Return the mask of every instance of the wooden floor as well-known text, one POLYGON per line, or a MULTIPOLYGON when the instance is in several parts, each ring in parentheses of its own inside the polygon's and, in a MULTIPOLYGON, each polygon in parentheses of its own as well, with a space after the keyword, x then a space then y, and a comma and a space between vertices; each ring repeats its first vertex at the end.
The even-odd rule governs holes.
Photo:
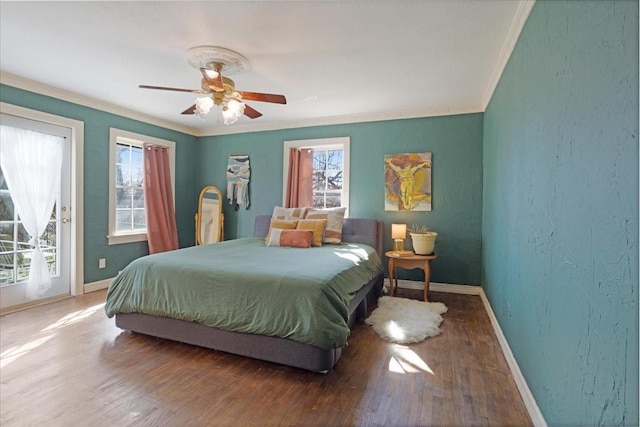
MULTIPOLYGON (((103 308, 105 291, 93 293, 0 317, 1 354, 0 385, 0 423, 3 427, 35 425, 50 426, 202 426, 337 425, 414 426, 532 425, 479 297, 475 296, 431 292, 431 300, 445 303, 449 309, 441 326, 442 334, 420 343, 404 346, 382 341, 363 321, 356 325, 342 358, 331 372, 324 375, 122 331, 115 327, 113 319, 106 318, 103 308)), ((400 289, 400 296, 420 299, 422 291, 400 289)))

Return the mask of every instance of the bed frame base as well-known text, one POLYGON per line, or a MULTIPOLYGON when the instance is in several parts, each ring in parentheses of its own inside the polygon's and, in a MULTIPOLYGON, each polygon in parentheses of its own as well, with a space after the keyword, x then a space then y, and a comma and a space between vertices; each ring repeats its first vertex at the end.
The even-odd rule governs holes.
MULTIPOLYGON (((267 361, 304 369, 317 372, 326 373, 335 365, 342 355, 342 348, 335 348, 326 350, 316 346, 302 343, 284 338, 229 331, 207 326, 193 322, 138 313, 116 313, 115 322, 119 328, 156 337, 167 339, 267 361)), ((350 329, 360 319, 366 317, 369 305, 375 303, 382 290, 383 282, 383 276, 378 276, 362 288, 356 295, 349 306, 349 317, 348 322, 350 329)))

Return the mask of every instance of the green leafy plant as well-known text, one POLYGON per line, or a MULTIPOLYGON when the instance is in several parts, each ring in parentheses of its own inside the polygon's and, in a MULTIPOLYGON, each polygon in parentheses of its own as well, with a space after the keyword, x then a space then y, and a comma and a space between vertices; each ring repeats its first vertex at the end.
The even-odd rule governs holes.
POLYGON ((408 231, 409 233, 418 234, 427 234, 431 233, 430 229, 427 227, 423 225, 412 225, 408 227, 408 231))

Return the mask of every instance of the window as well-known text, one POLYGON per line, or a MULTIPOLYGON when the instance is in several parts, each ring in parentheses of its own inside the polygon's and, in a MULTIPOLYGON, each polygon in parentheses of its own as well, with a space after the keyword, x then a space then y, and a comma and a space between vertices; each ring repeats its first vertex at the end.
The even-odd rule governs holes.
POLYGON ((283 195, 283 202, 286 197, 287 180, 289 164, 289 153, 291 148, 303 148, 310 149, 313 153, 313 206, 318 208, 347 207, 348 212, 349 194, 349 162, 350 138, 345 137, 341 138, 319 139, 309 140, 285 141, 284 146, 283 195))
POLYGON ((313 165, 313 207, 318 208, 330 208, 342 206, 343 178, 343 149, 312 149, 313 165))
POLYGON ((143 148, 144 144, 162 145, 168 147, 169 151, 172 185, 175 194, 174 174, 175 166, 175 142, 168 141, 111 128, 110 133, 110 167, 109 190, 109 245, 113 244, 146 241, 146 219, 143 188, 144 178, 143 148))
POLYGON ((115 233, 133 233, 146 232, 146 221, 144 209, 143 170, 143 149, 136 142, 120 138, 116 144, 115 169, 115 233))

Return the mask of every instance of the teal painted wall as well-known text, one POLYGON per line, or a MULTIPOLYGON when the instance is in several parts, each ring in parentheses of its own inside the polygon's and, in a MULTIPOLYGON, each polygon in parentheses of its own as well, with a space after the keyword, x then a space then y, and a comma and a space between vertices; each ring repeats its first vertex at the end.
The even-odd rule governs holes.
MULTIPOLYGON (((225 205, 225 238, 245 237, 252 234, 255 215, 272 213, 273 207, 282 205, 283 156, 283 141, 291 140, 339 137, 350 137, 351 145, 350 184, 350 216, 376 218, 385 221, 385 247, 391 250, 390 227, 393 222, 424 224, 439 233, 436 248, 439 258, 433 262, 432 281, 465 284, 480 284, 482 169, 482 114, 463 115, 325 126, 201 138, 200 157, 207 166, 202 168, 200 186, 215 184, 226 194, 226 164, 229 153, 250 153, 252 171, 250 187, 251 203, 249 210, 242 208, 237 212, 225 205), (384 212, 384 154, 426 151, 433 152, 433 208, 431 212, 384 212)), ((404 277, 423 281, 420 270, 405 273, 404 277)))
POLYGON ((179 243, 181 247, 193 245, 195 235, 193 218, 197 205, 198 190, 196 182, 198 163, 197 138, 178 132, 53 98, 18 89, 10 86, 0 85, 0 101, 77 120, 84 122, 84 282, 89 283, 113 277, 132 260, 148 253, 147 242, 114 245, 109 246, 106 239, 108 227, 108 202, 109 128, 113 127, 176 142, 176 173, 175 182, 176 218, 178 226, 179 243), (107 268, 98 269, 98 258, 107 258, 107 268))
MULTIPOLYGON (((351 140, 351 184, 350 211, 352 216, 378 218, 385 222, 386 248, 391 249, 390 223, 425 224, 439 233, 436 249, 440 258, 433 264, 432 280, 447 283, 480 284, 480 264, 482 169, 482 114, 477 114, 317 127, 200 138, 57 99, 3 85, 0 89, 0 101, 83 121, 85 126, 84 163, 84 256, 85 284, 113 277, 132 260, 148 253, 146 242, 109 246, 106 239, 108 220, 108 164, 109 126, 165 139, 176 141, 176 211, 180 247, 192 245, 194 240, 193 215, 196 211, 198 191, 205 185, 214 184, 226 194, 226 164, 228 155, 234 153, 250 153, 252 170, 250 209, 235 211, 225 204, 225 233, 227 239, 252 235, 254 217, 259 214, 270 214, 274 206, 282 204, 282 147, 285 140, 307 139, 349 136, 351 140), (433 155, 433 210, 429 212, 384 212, 383 158, 385 154, 430 151, 433 155), (107 258, 107 269, 97 269, 98 258, 107 258)), ((423 280, 422 272, 417 270, 404 273, 404 278, 423 280)))
POLYGON ((549 425, 638 425, 638 1, 554 2, 537 0, 484 117, 483 168, 483 286, 497 318, 538 405, 549 425))

